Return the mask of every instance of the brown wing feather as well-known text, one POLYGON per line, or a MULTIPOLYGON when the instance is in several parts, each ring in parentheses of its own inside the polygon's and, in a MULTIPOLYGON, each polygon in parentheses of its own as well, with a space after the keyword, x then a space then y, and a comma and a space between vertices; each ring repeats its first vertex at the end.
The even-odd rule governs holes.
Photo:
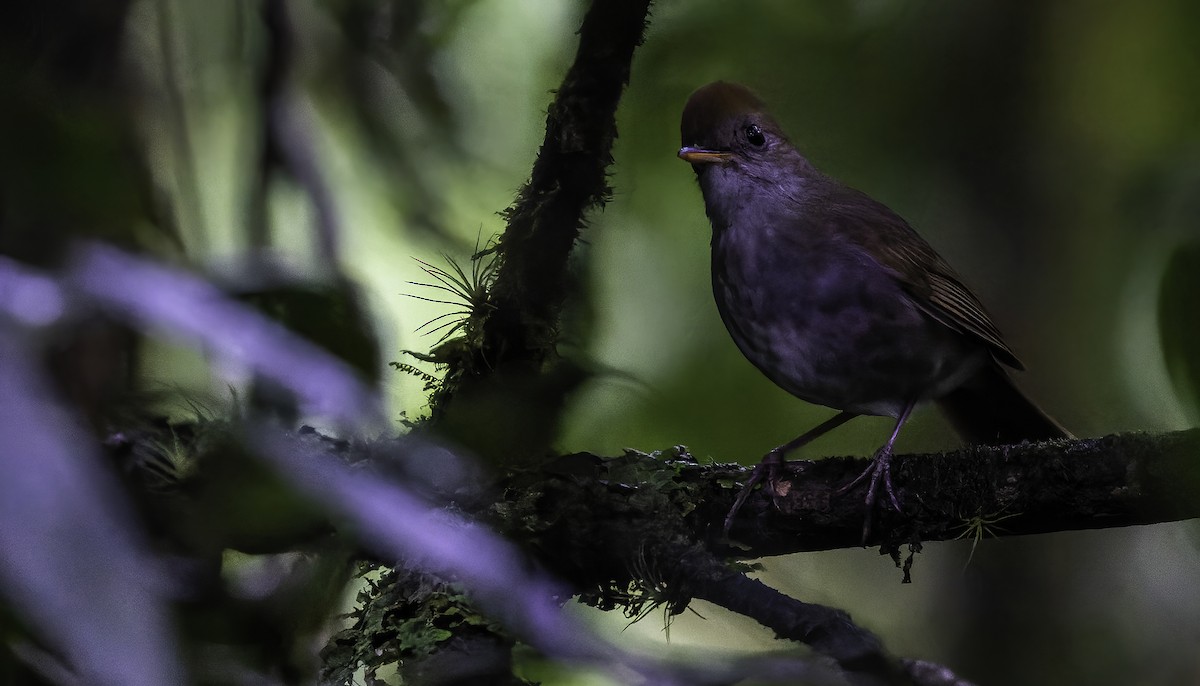
POLYGON ((874 259, 893 273, 920 308, 937 321, 953 329, 978 338, 990 347, 996 359, 1015 369, 1024 369, 1023 365, 1007 345, 980 301, 961 281, 950 265, 900 217, 884 205, 853 189, 840 186, 828 200, 845 220, 843 229, 856 234, 856 242, 866 246, 874 259))

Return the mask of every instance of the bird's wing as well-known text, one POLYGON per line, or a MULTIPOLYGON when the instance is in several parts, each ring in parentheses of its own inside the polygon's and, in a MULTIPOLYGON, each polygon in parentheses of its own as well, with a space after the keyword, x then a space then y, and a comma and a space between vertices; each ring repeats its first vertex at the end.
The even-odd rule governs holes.
POLYGON ((837 213, 845 219, 845 229, 857 234, 859 244, 866 245, 871 256, 894 275, 917 306, 937 321, 953 329, 979 338, 989 346, 998 360, 1015 369, 1024 369, 1023 365, 1004 341, 1002 335, 977 297, 965 286, 949 264, 900 217, 884 205, 853 189, 844 189, 853 196, 835 199, 837 213))
POLYGON ((962 283, 949 265, 922 238, 917 245, 884 245, 876 257, 886 267, 895 272, 906 290, 921 309, 938 321, 954 329, 974 335, 986 342, 1000 361, 1016 369, 1023 369, 1023 365, 1004 341, 1000 332, 976 296, 962 283))

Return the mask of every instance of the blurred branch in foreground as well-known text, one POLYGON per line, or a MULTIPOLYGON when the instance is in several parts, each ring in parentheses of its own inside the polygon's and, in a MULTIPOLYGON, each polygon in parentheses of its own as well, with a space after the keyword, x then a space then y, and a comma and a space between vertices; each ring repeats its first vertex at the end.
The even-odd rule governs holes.
MULTIPOLYGON (((414 491, 388 475, 387 461, 345 460, 346 441, 324 441, 310 431, 293 436, 264 425, 228 424, 249 448, 328 512, 341 531, 375 554, 454 578, 477 604, 516 635, 552 659, 614 672, 618 678, 658 684, 724 683, 735 677, 728 665, 673 665, 619 651, 558 608, 572 592, 531 567, 520 549, 500 539, 485 526, 428 501, 427 494, 414 491)), ((8 261, 0 262, 0 311, 5 317, 6 334, 19 342, 38 326, 52 325, 54 316, 99 307, 113 316, 168 335, 222 357, 233 357, 343 421, 349 430, 370 428, 379 399, 341 364, 256 313, 225 297, 199 280, 98 245, 80 252, 62 283, 8 261), (45 316, 31 315, 30 294, 63 304, 45 316), (322 404, 332 398, 350 412, 322 404)), ((132 591, 95 590, 85 570, 57 559, 88 548, 74 543, 63 547, 28 519, 35 512, 29 510, 4 518, 0 531, 10 551, 45 551, 43 558, 17 556, 0 568, 1 592, 12 601, 37 579, 52 579, 54 584, 16 604, 46 642, 65 658, 68 672, 105 675, 105 653, 88 649, 87 639, 100 633, 83 623, 66 632, 43 610, 70 601, 77 614, 101 621, 114 611, 103 604, 128 596, 132 591), (58 586, 85 591, 85 597, 65 598, 58 586)), ((87 479, 89 457, 72 446, 88 443, 83 435, 51 441, 62 430, 37 423, 43 414, 60 426, 66 424, 52 400, 30 393, 25 404, 3 403, 5 432, 33 445, 61 447, 62 459, 34 463, 17 470, 33 481, 4 481, 0 501, 17 504, 41 491, 30 486, 52 477, 87 479)), ((98 683, 176 683, 177 678, 156 678, 177 668, 165 630, 123 638, 127 650, 137 645, 146 655, 125 665, 126 677, 98 676, 98 683)), ((411 439, 370 446, 369 452, 395 460, 446 465, 452 453, 411 439)), ((786 658, 787 674, 806 674, 817 683, 828 682, 825 668, 786 658)), ((124 612, 152 618, 161 614, 166 598, 157 594, 145 607, 125 601, 124 612)), ((752 665, 739 665, 737 675, 782 673, 779 663, 764 660, 765 672, 752 665)), ((112 547, 120 539, 82 527, 78 530, 96 545, 112 547)), ((4 356, 5 377, 23 367, 34 370, 16 354, 4 356)), ((121 497, 94 490, 101 508, 120 505, 121 497)), ((133 536, 139 527, 132 523, 109 528, 133 536)), ((170 512, 150 513, 151 518, 181 515, 178 500, 170 512)), ((25 389, 36 389, 36 378, 15 378, 25 389)), ((53 507, 56 499, 39 497, 32 504, 53 507)), ((124 568, 101 555, 115 573, 124 568)), ((85 566, 93 556, 83 555, 77 561, 85 566)), ((13 451, 19 456, 36 456, 37 452, 13 451)))

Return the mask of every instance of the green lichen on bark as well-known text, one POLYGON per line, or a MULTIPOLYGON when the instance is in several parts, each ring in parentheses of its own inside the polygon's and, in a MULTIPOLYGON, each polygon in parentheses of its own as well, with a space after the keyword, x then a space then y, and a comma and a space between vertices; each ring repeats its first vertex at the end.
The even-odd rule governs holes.
MULTIPOLYGON (((688 476, 698 465, 682 446, 648 454, 632 450, 608 459, 586 454, 566 455, 536 471, 515 474, 504 482, 502 499, 491 508, 498 530, 525 546, 546 567, 561 578, 571 579, 580 601, 604 610, 620 609, 630 618, 644 617, 648 611, 661 606, 671 615, 683 612, 691 598, 688 581, 697 573, 685 561, 709 554, 696 506, 704 500, 707 485, 688 476)), ((735 563, 722 568, 732 574, 749 567, 735 563)))
POLYGON ((513 643, 501 627, 476 611, 460 589, 429 574, 400 567, 386 568, 364 562, 359 574, 368 580, 358 595, 356 608, 348 617, 353 624, 332 636, 322 652, 321 683, 352 686, 356 672, 363 670, 369 684, 379 673, 395 669, 402 671, 407 663, 417 663, 450 645, 452 641, 491 640, 508 647, 513 643))

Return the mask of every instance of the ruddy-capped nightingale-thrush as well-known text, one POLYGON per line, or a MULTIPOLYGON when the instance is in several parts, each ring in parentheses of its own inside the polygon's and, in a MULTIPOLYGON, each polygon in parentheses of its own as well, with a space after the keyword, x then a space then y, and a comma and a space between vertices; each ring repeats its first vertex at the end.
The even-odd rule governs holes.
POLYGON ((1068 437, 1068 433, 1015 388, 1004 367, 1023 369, 978 299, 946 262, 901 217, 876 200, 819 172, 792 144, 757 96, 741 85, 716 81, 693 92, 682 113, 680 157, 693 165, 712 227, 712 276, 715 301, 722 320, 739 349, 769 379, 801 400, 834 408, 840 413, 799 437, 770 451, 732 509, 725 528, 765 469, 774 470, 786 454, 860 414, 895 417, 895 429, 864 472, 839 493, 867 480, 865 539, 880 482, 896 510, 901 508, 891 481, 890 462, 894 442, 916 404, 935 401, 965 441, 999 443, 1068 437))

